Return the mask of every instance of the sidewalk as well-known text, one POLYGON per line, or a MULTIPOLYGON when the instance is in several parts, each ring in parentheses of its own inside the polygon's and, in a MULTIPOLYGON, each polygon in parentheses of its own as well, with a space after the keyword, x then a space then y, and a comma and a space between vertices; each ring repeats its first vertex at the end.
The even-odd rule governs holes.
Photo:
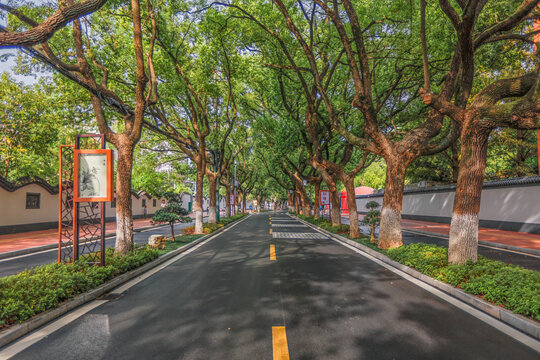
MULTIPOLYGON (((540 251, 540 235, 527 233, 479 227, 479 241, 483 241, 489 243, 497 244, 535 250, 540 251)), ((439 234, 448 237, 449 234, 450 224, 425 221, 402 219, 402 226, 403 230, 409 230, 439 234)), ((348 223, 348 215, 342 214, 342 217, 346 218, 348 223)), ((363 220, 363 215, 359 214, 359 220, 363 220)))
MULTIPOLYGON (((58 228, 55 229, 43 230, 0 235, 0 254, 20 250, 34 248, 46 245, 58 244, 58 228)), ((167 224, 152 225, 150 222, 152 218, 148 218, 144 219, 133 219, 133 227, 135 231, 165 225, 167 224)), ((106 222, 106 236, 116 233, 116 222, 106 222)), ((195 218, 195 214, 193 212, 187 215, 193 219, 195 218)), ((208 212, 203 212, 203 218, 208 218, 208 212)), ((220 216, 224 216, 224 211, 222 211, 220 216)))
MULTIPOLYGON (((58 229, 51 229, 49 230, 44 230, 10 234, 0 235, 0 253, 2 253, 51 244, 58 244, 58 229)), ((152 226, 150 222, 151 219, 147 218, 148 219, 137 219, 133 221, 134 230, 139 229, 147 228, 152 226)), ((106 235, 115 233, 116 229, 116 222, 108 222, 106 225, 106 235)))

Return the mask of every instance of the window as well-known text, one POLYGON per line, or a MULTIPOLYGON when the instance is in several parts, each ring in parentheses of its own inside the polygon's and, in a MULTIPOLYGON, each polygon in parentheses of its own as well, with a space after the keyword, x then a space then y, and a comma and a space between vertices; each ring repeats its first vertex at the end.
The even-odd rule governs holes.
POLYGON ((115 197, 111 203, 111 208, 116 208, 116 199, 115 197))
POLYGON ((142 199, 142 206, 145 207, 146 207, 146 199, 142 199))
POLYGON ((38 193, 26 193, 26 209, 40 209, 40 194, 38 193))
POLYGON ((157 205, 157 200, 155 199, 153 199, 153 207, 156 207, 157 205))

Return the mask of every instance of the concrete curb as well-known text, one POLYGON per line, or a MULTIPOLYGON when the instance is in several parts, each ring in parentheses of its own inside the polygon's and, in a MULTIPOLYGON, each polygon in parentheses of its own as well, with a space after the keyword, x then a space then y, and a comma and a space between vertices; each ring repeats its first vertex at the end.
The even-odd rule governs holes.
POLYGON ((58 307, 39 314, 20 324, 14 325, 5 330, 0 331, 0 348, 5 346, 32 331, 78 307, 99 297, 104 294, 149 270, 188 250, 211 237, 219 234, 229 227, 247 218, 252 215, 249 214, 219 229, 177 249, 162 255, 156 259, 138 268, 118 276, 90 291, 79 295, 72 299, 65 302, 58 307))
MULTIPOLYGON (((480 246, 481 245, 509 250, 540 256, 540 250, 533 249, 520 247, 516 246, 497 243, 486 241, 479 240, 478 242, 480 246)), ((448 235, 421 230, 406 228, 401 228, 405 231, 414 233, 414 232, 430 236, 436 235, 448 239, 449 237, 448 235)))
POLYGON ((540 325, 534 321, 498 306, 494 305, 475 296, 467 293, 460 289, 434 279, 411 268, 394 261, 390 259, 386 256, 364 245, 336 234, 331 233, 315 225, 294 216, 299 221, 306 225, 318 230, 333 239, 361 250, 366 253, 391 266, 433 287, 438 289, 451 296, 503 322, 540 341, 540 325))

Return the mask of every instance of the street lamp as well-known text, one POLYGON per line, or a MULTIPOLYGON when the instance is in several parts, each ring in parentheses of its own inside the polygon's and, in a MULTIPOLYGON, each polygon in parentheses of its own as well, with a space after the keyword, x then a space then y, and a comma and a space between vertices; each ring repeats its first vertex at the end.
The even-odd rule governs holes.
POLYGON ((236 188, 237 190, 238 183, 236 175, 237 173, 236 174, 237 164, 235 159, 234 161, 234 189, 233 187, 234 195, 234 215, 238 214, 237 213, 237 193, 236 188))
POLYGON ((220 180, 217 176, 218 171, 219 153, 217 150, 213 149, 212 148, 209 152, 211 153, 214 159, 214 170, 216 174, 216 221, 220 222, 220 203, 219 192, 220 180))

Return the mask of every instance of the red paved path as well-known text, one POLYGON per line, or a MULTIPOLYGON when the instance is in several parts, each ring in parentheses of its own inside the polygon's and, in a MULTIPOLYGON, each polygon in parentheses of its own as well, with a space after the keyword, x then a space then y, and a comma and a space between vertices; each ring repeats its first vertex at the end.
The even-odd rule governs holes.
MULTIPOLYGON (((0 235, 0 253, 18 250, 56 243, 58 243, 58 229, 51 229, 49 230, 34 231, 12 234, 0 235)), ((147 218, 148 219, 135 219, 133 222, 135 230, 152 226, 150 222, 151 219, 147 218)), ((106 234, 114 234, 116 230, 116 222, 108 222, 106 225, 106 234)), ((188 215, 194 219, 194 214, 192 213, 188 215)), ((208 213, 203 213, 204 217, 206 217, 208 213)))
MULTIPOLYGON (((479 227, 479 240, 496 243, 532 249, 540 250, 540 235, 520 232, 517 232, 479 227)), ((432 222, 402 219, 402 227, 415 230, 427 231, 440 234, 448 235, 450 226, 449 224, 436 223, 432 222)))
MULTIPOLYGON (((479 227, 479 240, 501 244, 510 245, 525 248, 540 250, 540 235, 520 232, 509 231, 487 228, 479 227)), ((402 227, 413 230, 427 231, 432 233, 448 235, 450 226, 449 224, 414 220, 402 219, 402 227)), ((363 219, 363 215, 359 215, 359 219, 363 219)), ((343 216, 348 218, 348 215, 343 216)))
MULTIPOLYGON (((58 241, 58 233, 56 228, 50 230, 36 231, 4 235, 0 235, 0 253, 55 243, 58 241)), ((540 250, 540 235, 485 228, 479 228, 479 240, 496 243, 532 249, 540 250)), ((402 224, 403 228, 432 232, 432 233, 449 235, 449 224, 403 219, 402 224)), ((133 228, 138 229, 151 226, 150 219, 135 219, 133 228)), ((106 228, 106 233, 110 234, 115 232, 116 226, 115 222, 108 222, 106 228)), ((362 214, 358 216, 362 219, 362 214)))
MULTIPOLYGON (((33 231, 29 232, 1 235, 0 236, 0 253, 45 245, 58 242, 58 229, 51 229, 49 230, 33 231)), ((136 219, 134 222, 134 228, 138 229, 151 226, 150 219, 136 219)), ((106 225, 106 234, 116 233, 116 222, 108 222, 106 225)))

